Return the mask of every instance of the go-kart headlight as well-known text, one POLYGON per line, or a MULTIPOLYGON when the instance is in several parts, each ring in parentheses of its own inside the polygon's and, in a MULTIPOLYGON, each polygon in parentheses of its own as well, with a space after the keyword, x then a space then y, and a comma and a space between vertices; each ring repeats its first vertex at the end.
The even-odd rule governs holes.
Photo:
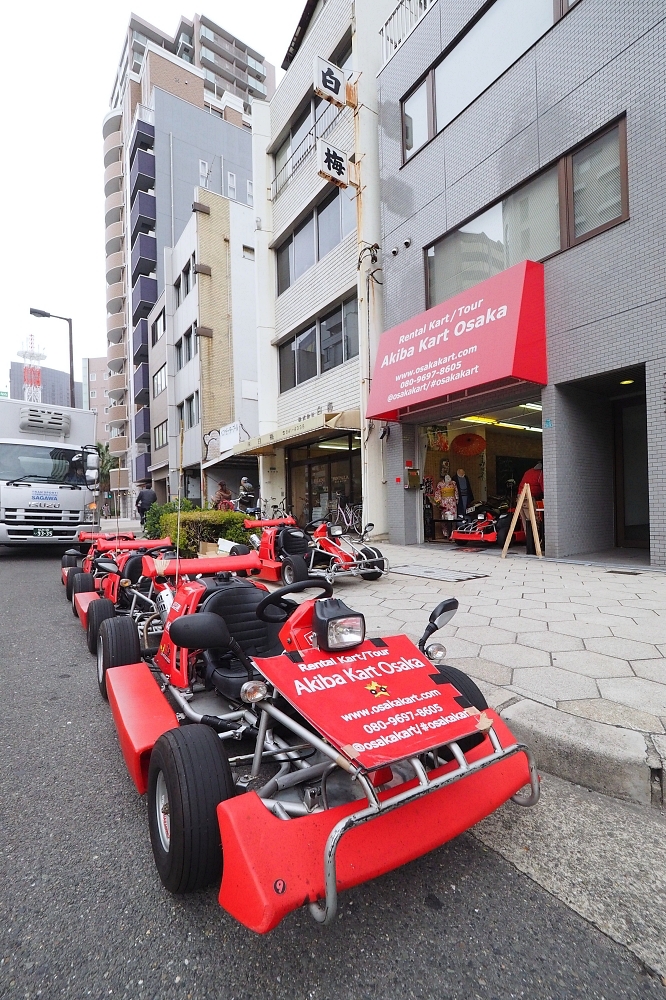
POLYGON ((255 680, 245 682, 241 688, 240 694, 242 701, 251 704, 261 701, 267 697, 268 691, 267 685, 262 681, 255 680))
POLYGON ((438 665, 443 664, 447 653, 445 646, 438 642, 429 644, 426 650, 426 655, 432 662, 438 665))
POLYGON ((352 611, 339 599, 330 598, 316 601, 314 605, 313 622, 319 648, 330 651, 339 651, 358 645, 364 641, 365 635, 365 623, 363 615, 352 611))

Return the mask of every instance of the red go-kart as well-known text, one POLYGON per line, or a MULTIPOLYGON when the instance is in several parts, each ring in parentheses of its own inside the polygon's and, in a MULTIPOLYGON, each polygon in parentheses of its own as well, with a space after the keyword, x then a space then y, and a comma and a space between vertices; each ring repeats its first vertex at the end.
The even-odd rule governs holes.
POLYGON ((307 574, 312 577, 322 577, 331 584, 340 576, 354 576, 369 581, 377 580, 389 572, 388 560, 379 549, 368 544, 368 536, 375 526, 371 523, 367 524, 356 541, 343 533, 343 525, 332 525, 325 520, 311 522, 307 529, 312 531, 312 542, 306 558, 307 574))
MULTIPOLYGON (((157 650, 141 652, 130 619, 104 621, 99 634, 113 633, 119 661, 100 665, 127 767, 139 792, 148 794, 148 821, 156 868, 165 887, 173 893, 192 892, 222 877, 218 902, 237 920, 257 932, 268 932, 293 909, 307 904, 316 921, 327 924, 335 916, 338 892, 400 867, 458 835, 510 799, 532 806, 539 798, 538 778, 531 752, 515 738, 468 676, 444 664, 445 648, 426 640, 454 615, 458 602, 451 598, 436 607, 417 648, 405 635, 366 638, 364 617, 333 597, 328 581, 303 580, 268 594, 260 584, 222 572, 213 578, 182 581, 173 598, 157 650), (314 588, 320 595, 297 604, 290 596, 314 588)), ((180 573, 214 572, 231 566, 251 572, 254 553, 236 560, 182 560, 180 573)), ((148 556, 144 557, 144 576, 175 575, 178 563, 158 565, 148 556)))
MULTIPOLYGON (((488 502, 481 501, 469 507, 451 534, 451 539, 461 546, 471 543, 488 545, 493 544, 504 545, 515 509, 515 501, 512 507, 507 501, 500 498, 491 498, 488 502)), ((518 543, 525 543, 525 536, 520 519, 514 531, 512 540, 518 543)))
MULTIPOLYGON (((294 518, 290 516, 282 518, 262 520, 244 520, 245 529, 254 532, 250 537, 261 561, 260 578, 272 582, 281 582, 288 585, 307 578, 309 557, 310 539, 306 532, 298 526, 294 518), (257 529, 261 531, 261 535, 256 534, 257 529)), ((250 551, 249 547, 233 546, 232 555, 246 554, 250 551)))

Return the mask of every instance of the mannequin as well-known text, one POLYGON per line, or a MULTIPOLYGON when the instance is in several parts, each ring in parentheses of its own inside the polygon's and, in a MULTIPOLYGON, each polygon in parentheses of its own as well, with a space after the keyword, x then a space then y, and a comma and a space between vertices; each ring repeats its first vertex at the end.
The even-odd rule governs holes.
POLYGON ((443 524, 447 524, 447 528, 443 527, 444 537, 449 540, 453 526, 453 523, 456 519, 459 500, 458 488, 456 484, 452 479, 447 473, 437 486, 433 498, 435 503, 437 503, 441 506, 443 524))
POLYGON ((458 468, 454 481, 457 485, 459 497, 457 508, 457 514, 458 518, 463 517, 469 507, 474 503, 474 499, 471 485, 464 468, 458 468))

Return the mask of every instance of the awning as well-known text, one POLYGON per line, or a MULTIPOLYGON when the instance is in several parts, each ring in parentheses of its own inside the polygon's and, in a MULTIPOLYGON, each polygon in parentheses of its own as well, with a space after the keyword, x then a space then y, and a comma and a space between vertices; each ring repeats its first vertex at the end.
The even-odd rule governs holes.
POLYGON ((355 409, 333 413, 323 413, 250 439, 235 446, 233 450, 234 455, 247 454, 273 454, 275 448, 310 440, 327 432, 330 437, 335 432, 361 430, 360 410, 355 409))
POLYGON ((399 420, 401 411, 429 408, 453 394, 517 379, 540 385, 547 385, 544 279, 542 264, 526 261, 498 274, 382 334, 374 370, 366 417, 373 419, 399 420))
POLYGON ((152 472, 157 471, 164 468, 168 468, 169 464, 168 460, 164 461, 148 467, 147 471, 152 472))

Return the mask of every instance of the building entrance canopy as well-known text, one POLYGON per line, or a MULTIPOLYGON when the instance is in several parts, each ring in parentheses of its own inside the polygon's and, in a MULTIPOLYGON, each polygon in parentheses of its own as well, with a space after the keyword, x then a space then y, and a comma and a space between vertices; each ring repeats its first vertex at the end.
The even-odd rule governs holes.
POLYGON ((517 379, 543 385, 547 382, 543 264, 525 261, 482 282, 470 289, 383 333, 379 345, 366 417, 374 419, 398 420, 403 411, 430 407, 452 395, 512 379, 517 379))

